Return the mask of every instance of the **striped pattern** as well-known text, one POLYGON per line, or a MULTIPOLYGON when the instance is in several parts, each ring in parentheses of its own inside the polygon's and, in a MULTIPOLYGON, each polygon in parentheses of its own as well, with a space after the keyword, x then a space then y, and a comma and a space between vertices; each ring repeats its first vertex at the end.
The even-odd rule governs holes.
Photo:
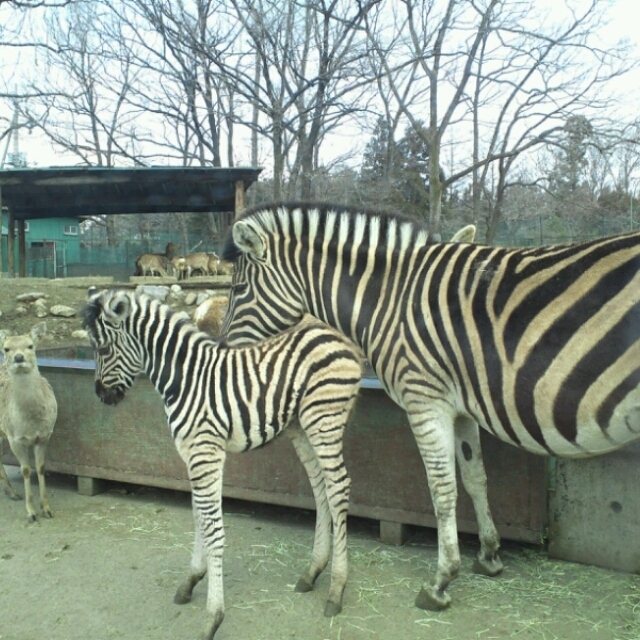
POLYGON ((196 584, 208 572, 208 618, 202 638, 212 638, 225 615, 222 582, 222 553, 224 542, 221 506, 223 464, 227 451, 241 452, 265 445, 297 419, 301 428, 290 428, 292 441, 306 440, 313 460, 305 460, 305 468, 315 471, 310 478, 319 512, 311 564, 299 580, 297 590, 308 591, 328 562, 333 527, 332 579, 325 615, 334 615, 340 611, 347 576, 346 527, 350 482, 343 462, 342 445, 343 432, 358 392, 361 376, 361 361, 352 344, 337 332, 315 321, 250 347, 234 348, 218 343, 168 307, 148 297, 120 291, 106 291, 92 295, 85 311, 85 325, 96 350, 96 392, 107 405, 120 402, 138 374, 145 372, 164 400, 169 426, 177 448, 187 466, 192 490, 196 535, 190 574, 177 591, 175 602, 187 603, 196 584))
POLYGON ((489 511, 477 424, 507 442, 539 454, 582 457, 614 450, 640 435, 640 281, 640 234, 635 233, 574 245, 529 249, 509 249, 457 243, 430 243, 426 229, 414 221, 392 215, 364 213, 342 208, 296 204, 260 208, 246 213, 234 225, 222 258, 236 261, 232 292, 223 328, 230 340, 263 337, 292 325, 307 311, 340 330, 360 345, 390 396, 406 410, 424 461, 438 520, 440 561, 434 584, 424 587, 415 604, 427 608, 442 608, 450 602, 445 587, 458 571, 459 559, 455 518, 456 489, 454 457, 459 463, 463 484, 472 497, 479 525, 481 546, 476 569, 493 576, 503 568, 497 555, 499 540, 489 511))

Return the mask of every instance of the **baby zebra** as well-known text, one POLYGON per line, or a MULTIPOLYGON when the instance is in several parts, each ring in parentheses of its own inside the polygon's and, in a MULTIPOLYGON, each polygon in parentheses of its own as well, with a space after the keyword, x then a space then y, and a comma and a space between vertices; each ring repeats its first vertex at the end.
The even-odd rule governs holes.
POLYGON ((222 562, 224 539, 221 501, 225 452, 242 452, 265 445, 289 425, 294 438, 307 438, 315 454, 315 462, 305 461, 307 471, 315 465, 318 474, 310 478, 317 506, 317 524, 311 563, 298 582, 297 591, 308 591, 329 560, 330 532, 333 524, 333 552, 331 585, 324 615, 332 616, 340 612, 347 575, 346 528, 350 481, 344 465, 342 446, 343 432, 356 399, 361 377, 360 358, 350 341, 323 324, 309 323, 249 347, 232 348, 199 331, 187 318, 154 299, 126 291, 90 291, 83 320, 96 352, 96 393, 105 404, 118 404, 139 373, 145 372, 163 398, 168 422, 177 449, 187 466, 191 486, 195 525, 195 541, 190 573, 173 599, 179 604, 189 601, 194 586, 208 573, 207 621, 199 640, 211 640, 224 617, 222 562), (296 417, 302 430, 295 427, 296 417))

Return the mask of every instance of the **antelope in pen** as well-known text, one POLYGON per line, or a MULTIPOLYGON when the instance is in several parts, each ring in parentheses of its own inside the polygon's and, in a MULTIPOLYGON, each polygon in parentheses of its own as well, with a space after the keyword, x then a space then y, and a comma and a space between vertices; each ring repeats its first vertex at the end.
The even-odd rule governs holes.
POLYGON ((177 449, 187 467, 191 486, 195 528, 195 541, 190 573, 176 592, 175 603, 187 603, 196 584, 208 573, 207 619, 200 640, 211 640, 223 619, 222 553, 225 539, 222 518, 222 477, 226 451, 241 452, 265 445, 285 429, 294 442, 303 439, 314 460, 303 460, 306 470, 316 470, 310 477, 317 508, 316 530, 311 563, 296 585, 297 591, 309 591, 328 562, 332 527, 333 531, 333 553, 330 589, 324 615, 333 616, 340 612, 347 577, 346 528, 350 481, 343 462, 342 436, 357 395, 362 373, 359 353, 344 336, 320 323, 312 322, 250 347, 234 348, 218 342, 195 327, 188 319, 148 296, 121 291, 91 292, 83 321, 96 351, 96 393, 106 405, 120 402, 138 374, 145 372, 163 399, 169 427, 177 449))

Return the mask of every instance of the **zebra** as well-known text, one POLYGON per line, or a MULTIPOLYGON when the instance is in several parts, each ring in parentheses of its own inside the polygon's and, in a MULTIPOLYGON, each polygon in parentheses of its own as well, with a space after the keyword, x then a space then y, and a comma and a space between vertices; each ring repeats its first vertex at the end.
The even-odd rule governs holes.
POLYGON ((357 396, 362 374, 361 356, 343 335, 316 320, 252 346, 237 348, 218 342, 195 327, 185 314, 172 312, 171 308, 146 295, 118 290, 90 291, 82 321, 95 350, 96 370, 95 392, 104 403, 114 405, 121 401, 139 373, 146 373, 164 401, 169 427, 178 452, 187 466, 191 486, 195 528, 195 540, 190 573, 177 590, 174 600, 179 605, 189 601, 195 585, 208 573, 207 621, 201 639, 211 640, 224 617, 222 558, 224 539, 221 500, 223 468, 227 451, 242 452, 268 444, 296 418, 302 429, 291 426, 292 439, 307 439, 314 462, 305 461, 305 468, 318 470, 315 476, 310 478, 317 507, 316 529, 311 563, 296 584, 296 591, 311 591, 316 578, 327 565, 333 525, 333 553, 330 590, 325 609, 326 617, 339 614, 347 577, 346 528, 350 483, 343 460, 342 435, 357 396))
POLYGON ((255 340, 285 330, 308 312, 344 333, 361 347, 388 395, 406 411, 426 469, 438 527, 438 567, 432 583, 425 583, 414 601, 417 607, 434 610, 446 608, 452 602, 446 588, 459 572, 460 560, 455 513, 457 494, 455 463, 457 459, 463 485, 473 501, 481 545, 473 570, 493 577, 504 569, 498 553, 500 541, 488 504, 486 475, 481 455, 478 424, 502 440, 537 454, 576 458, 600 454, 619 448, 640 435, 640 232, 569 245, 518 249, 459 243, 432 243, 424 225, 397 214, 361 211, 324 204, 281 203, 248 209, 229 229, 222 258, 235 264, 228 309, 221 332, 230 340, 255 340))

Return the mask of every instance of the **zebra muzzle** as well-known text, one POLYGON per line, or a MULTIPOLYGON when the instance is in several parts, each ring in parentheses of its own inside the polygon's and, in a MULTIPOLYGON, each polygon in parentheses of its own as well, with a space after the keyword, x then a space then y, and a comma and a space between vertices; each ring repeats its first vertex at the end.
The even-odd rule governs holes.
POLYGON ((95 385, 95 392, 102 402, 108 405, 117 405, 125 396, 125 391, 120 387, 105 387, 101 380, 96 380, 95 385))

